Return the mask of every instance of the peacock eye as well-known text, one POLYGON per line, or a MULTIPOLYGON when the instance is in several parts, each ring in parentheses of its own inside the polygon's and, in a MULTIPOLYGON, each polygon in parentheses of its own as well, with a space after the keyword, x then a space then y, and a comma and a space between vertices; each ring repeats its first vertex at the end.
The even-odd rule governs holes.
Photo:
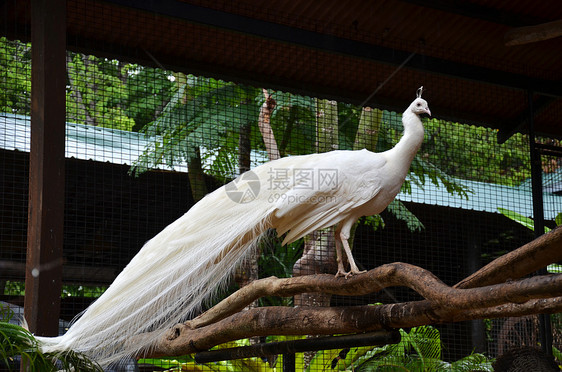
POLYGON ((419 103, 417 103, 418 108, 420 106, 422 105, 419 103))

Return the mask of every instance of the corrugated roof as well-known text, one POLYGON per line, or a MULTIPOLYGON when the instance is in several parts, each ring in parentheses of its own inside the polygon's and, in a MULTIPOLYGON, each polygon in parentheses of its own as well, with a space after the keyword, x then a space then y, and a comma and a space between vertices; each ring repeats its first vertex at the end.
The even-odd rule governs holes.
MULTIPOLYGON (((401 201, 478 211, 492 213, 500 213, 498 209, 503 208, 527 217, 533 217, 532 193, 528 183, 524 183, 519 187, 514 187, 468 180, 456 179, 455 181, 463 185, 469 192, 466 198, 457 194, 453 195, 449 194, 441 182, 437 186, 427 178, 422 187, 412 182, 411 194, 402 192, 396 197, 401 201)), ((562 210, 562 197, 552 192, 543 192, 544 210, 544 220, 553 220, 562 210)), ((562 173, 551 174, 553 183, 562 179, 562 173)), ((550 183, 545 183, 546 190, 550 183)))
MULTIPOLYGON (((107 162, 118 164, 133 165, 152 140, 140 133, 117 130, 74 123, 66 123, 66 134, 65 157, 70 158, 107 162)), ((6 113, 0 113, 0 148, 7 150, 30 151, 30 117, 6 113)), ((181 165, 175 169, 186 173, 188 167, 181 165)), ((163 166, 162 169, 170 169, 170 167, 163 166)))
MULTIPOLYGON (((146 149, 153 147, 155 142, 162 141, 159 137, 150 137, 140 133, 67 122, 66 127, 65 157, 133 166, 146 149)), ((30 117, 26 116, 7 113, 0 113, 0 149, 13 150, 30 152, 30 117)), ((163 164, 153 167, 154 169, 169 170, 187 173, 188 167, 186 162, 177 162, 172 165, 166 164, 165 159, 163 164)), ((204 169, 210 169, 216 158, 216 151, 200 148, 203 155, 203 165, 204 169)), ((251 158, 252 166, 258 165, 267 159, 265 152, 252 150, 251 158)), ((237 175, 231 174, 232 179, 237 175)))

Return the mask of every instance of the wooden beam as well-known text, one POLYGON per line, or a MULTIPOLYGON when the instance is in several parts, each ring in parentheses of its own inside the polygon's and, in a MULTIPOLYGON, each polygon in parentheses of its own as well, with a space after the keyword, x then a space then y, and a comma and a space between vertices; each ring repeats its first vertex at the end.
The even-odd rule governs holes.
POLYGON ((58 334, 62 270, 63 223, 64 194, 65 104, 66 68, 65 64, 66 44, 66 0, 31 0, 32 61, 31 124, 31 140, 29 186, 28 232, 24 312, 31 331, 38 335, 53 336, 58 334))
POLYGON ((547 40, 562 36, 562 20, 558 20, 556 21, 530 26, 514 28, 505 33, 505 42, 506 46, 511 46, 522 45, 547 40))
MULTIPOLYGON (((108 285, 112 283, 120 271, 118 268, 105 266, 88 266, 70 265, 66 264, 63 268, 62 275, 62 282, 65 284, 73 284, 85 286, 95 286, 108 285)), ((25 280, 26 265, 20 262, 0 260, 0 280, 25 280)))
POLYGON ((438 10, 449 13, 484 21, 507 25, 513 27, 520 27, 539 23, 547 21, 547 20, 527 14, 518 13, 505 9, 498 9, 492 6, 486 6, 486 2, 482 2, 482 5, 467 1, 433 0, 400 0, 400 2, 414 4, 424 8, 429 8, 438 10))

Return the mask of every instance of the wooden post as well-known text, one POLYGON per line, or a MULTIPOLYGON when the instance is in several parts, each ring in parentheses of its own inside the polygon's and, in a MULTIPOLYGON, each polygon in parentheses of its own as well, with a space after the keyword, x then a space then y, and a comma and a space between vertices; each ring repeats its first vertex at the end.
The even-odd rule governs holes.
MULTIPOLYGON (((533 104, 534 93, 530 90, 528 93, 529 119, 528 126, 530 148, 532 197, 533 207, 534 231, 536 239, 545 233, 543 189, 541 154, 537 146, 534 127, 534 119, 535 113, 533 104)), ((548 355, 552 355, 552 344, 553 340, 551 323, 549 314, 539 314, 539 336, 542 350, 548 355)), ((548 273, 546 267, 537 272, 538 275, 544 275, 548 273)))
POLYGON ((62 257, 63 235, 65 123, 65 96, 66 74, 65 58, 66 48, 66 0, 31 0, 32 61, 31 122, 31 141, 29 187, 28 233, 24 312, 31 331, 38 335, 53 336, 58 334, 58 325, 62 279, 62 257))

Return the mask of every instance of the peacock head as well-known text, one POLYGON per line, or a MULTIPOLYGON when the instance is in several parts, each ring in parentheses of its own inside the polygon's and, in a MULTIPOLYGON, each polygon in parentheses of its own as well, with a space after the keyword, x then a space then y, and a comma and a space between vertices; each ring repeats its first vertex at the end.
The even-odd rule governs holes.
POLYGON ((431 114, 427 101, 421 98, 416 98, 412 103, 410 106, 410 110, 417 115, 419 115, 425 113, 431 116, 431 114))
POLYGON ((413 101, 409 108, 414 114, 419 115, 425 113, 431 116, 431 113, 428 106, 427 102, 423 99, 422 100, 421 96, 423 92, 423 86, 421 86, 417 91, 416 96, 417 96, 416 100, 413 101))

